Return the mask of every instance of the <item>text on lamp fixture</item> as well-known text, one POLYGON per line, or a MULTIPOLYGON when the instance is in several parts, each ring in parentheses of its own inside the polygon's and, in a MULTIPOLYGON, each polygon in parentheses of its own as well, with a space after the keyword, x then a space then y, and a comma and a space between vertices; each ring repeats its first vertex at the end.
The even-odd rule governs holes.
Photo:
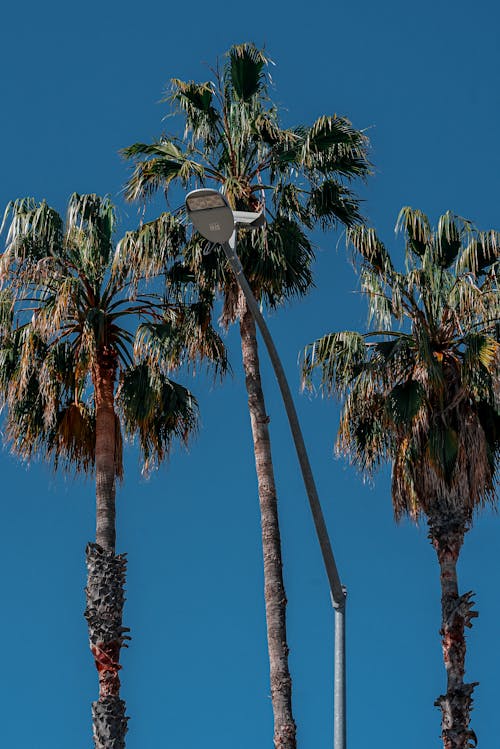
POLYGON ((190 211, 206 210, 208 209, 225 207, 226 204, 222 196, 215 194, 205 196, 196 196, 188 198, 188 207, 190 211))

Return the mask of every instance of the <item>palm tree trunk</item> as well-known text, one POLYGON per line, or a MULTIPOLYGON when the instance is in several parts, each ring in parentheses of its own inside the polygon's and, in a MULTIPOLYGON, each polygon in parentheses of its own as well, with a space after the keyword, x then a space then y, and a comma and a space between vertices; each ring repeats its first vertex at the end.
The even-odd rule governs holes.
POLYGON ((288 664, 288 651, 286 632, 286 597, 282 573, 282 559, 275 484, 268 424, 270 419, 266 414, 264 397, 261 383, 255 323, 242 297, 241 308, 240 329, 243 361, 251 422, 257 475, 260 507, 264 564, 265 599, 268 645, 270 665, 271 694, 274 717, 274 744, 277 749, 296 749, 296 726, 293 717, 291 700, 292 684, 288 664))
POLYGON ((442 736, 444 749, 467 749, 476 745, 477 741, 474 731, 469 728, 470 716, 472 708, 472 693, 477 683, 464 683, 466 645, 465 636, 465 627, 472 627, 471 619, 478 615, 472 608, 472 591, 459 596, 456 565, 463 542, 465 533, 468 529, 468 517, 463 513, 446 510, 429 518, 430 539, 437 553, 440 568, 442 621, 440 633, 442 637, 443 656, 447 675, 447 690, 445 694, 438 697, 435 704, 442 711, 442 736))
POLYGON ((125 555, 115 555, 115 489, 116 457, 118 436, 114 403, 114 391, 116 375, 116 353, 105 349, 100 354, 93 371, 96 415, 96 443, 95 452, 96 474, 96 543, 89 543, 86 552, 88 579, 86 591, 87 605, 85 613, 89 630, 90 648, 94 657, 99 679, 99 699, 92 704, 94 744, 96 749, 124 749, 127 726, 124 701, 120 699, 119 661, 121 648, 128 637, 124 633, 129 630, 122 626, 126 564, 125 555))

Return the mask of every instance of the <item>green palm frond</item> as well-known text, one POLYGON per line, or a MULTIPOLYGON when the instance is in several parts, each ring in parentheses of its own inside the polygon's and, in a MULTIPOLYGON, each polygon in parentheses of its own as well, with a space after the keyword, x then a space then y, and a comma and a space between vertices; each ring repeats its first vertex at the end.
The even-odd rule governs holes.
POLYGON ((185 138, 191 132, 194 143, 200 139, 207 139, 213 144, 220 131, 220 116, 214 104, 214 85, 210 82, 197 83, 192 81, 184 82, 178 79, 171 79, 171 93, 166 100, 176 104, 186 119, 185 132, 185 138))
POLYGON ((370 266, 363 266, 360 273, 361 287, 362 293, 366 294, 368 299, 369 317, 368 321, 370 325, 373 322, 376 326, 385 329, 390 326, 392 316, 400 317, 400 296, 389 293, 378 272, 374 272, 370 266))
POLYGON ((469 270, 478 275, 483 274, 492 264, 497 262, 500 256, 500 233, 494 230, 487 232, 479 232, 472 236, 468 245, 459 262, 459 266, 462 271, 469 270))
POLYGON ((148 199, 160 188, 167 194, 169 184, 177 178, 183 186, 187 186, 191 178, 203 179, 206 167, 189 157, 172 139, 163 139, 151 145, 137 143, 122 150, 122 155, 128 159, 132 159, 135 163, 135 167, 126 187, 125 196, 127 200, 148 199))
POLYGON ((255 138, 263 144, 263 147, 271 149, 272 154, 279 154, 281 149, 292 143, 297 143, 297 138, 292 130, 281 129, 277 121, 277 111, 272 107, 269 111, 261 111, 257 112, 252 123, 255 138))
POLYGON ((429 244, 431 237, 431 228, 427 217, 419 210, 415 210, 405 205, 401 210, 396 223, 396 231, 404 231, 407 239, 407 250, 416 254, 419 258, 423 258, 429 244))
POLYGON ((386 404, 386 408, 393 422, 397 422, 403 425, 411 426, 413 421, 425 403, 425 390, 420 382, 410 379, 406 379, 401 384, 397 384, 387 395, 386 404))
POLYGON ((462 242, 465 234, 470 228, 470 223, 463 220, 448 211, 439 220, 436 235, 437 260, 441 268, 447 268, 455 261, 462 246, 462 242))
POLYGON ((327 335, 308 345, 304 351, 302 369, 304 380, 304 384, 308 389, 312 389, 312 374, 315 369, 321 369, 321 386, 327 394, 344 392, 351 382, 361 371, 362 364, 366 364, 367 348, 364 336, 354 331, 343 331, 343 332, 327 335))
POLYGON ((368 228, 362 225, 349 228, 347 235, 347 241, 353 246, 356 251, 375 271, 384 276, 388 273, 393 270, 392 262, 388 253, 385 247, 376 234, 374 228, 368 228))
POLYGON ((12 452, 18 455, 25 460, 30 460, 32 456, 44 451, 46 440, 46 432, 44 422, 44 405, 38 391, 37 378, 33 375, 25 382, 21 392, 16 398, 8 401, 8 414, 5 426, 5 435, 7 442, 11 447, 12 452))
POLYGON ((10 289, 0 289, 0 341, 11 333, 14 317, 14 299, 10 289))
POLYGON ((475 333, 470 333, 463 338, 465 349, 463 358, 464 366, 473 367, 479 362, 488 372, 493 373, 498 365, 498 358, 500 351, 500 345, 495 339, 487 335, 475 333))
POLYGON ((261 50, 251 43, 243 43, 232 47, 226 55, 227 61, 225 81, 230 84, 236 99, 247 102, 257 95, 262 96, 266 91, 266 69, 270 61, 261 50))
POLYGON ((172 86, 173 92, 171 98, 179 102, 182 108, 189 113, 196 111, 206 114, 213 112, 216 117, 217 113, 213 106, 213 85, 210 81, 198 84, 192 81, 188 82, 184 82, 178 79, 172 79, 172 86))
POLYGON ((354 128, 348 119, 336 116, 321 116, 310 126, 298 126, 292 130, 283 132, 283 137, 278 140, 272 150, 271 159, 271 169, 279 173, 286 173, 291 169, 304 169, 306 174, 311 177, 336 178, 343 177, 349 180, 357 177, 363 178, 371 174, 371 165, 367 158, 368 139, 365 134, 354 128))
POLYGON ((114 207, 109 198, 102 198, 94 194, 82 195, 75 193, 69 199, 66 226, 66 241, 68 248, 78 259, 78 268, 85 268, 85 273, 89 278, 101 281, 109 264, 113 248, 113 237, 116 220, 114 207))
POLYGON ((320 186, 311 191, 304 212, 306 216, 312 217, 312 223, 318 222, 323 229, 334 228, 340 223, 349 228, 362 223, 362 217, 359 210, 359 201, 352 191, 333 180, 325 179, 320 186))
POLYGON ((370 172, 370 165, 366 158, 367 138, 362 132, 353 128, 349 120, 343 117, 323 115, 316 120, 310 128, 305 129, 300 150, 299 162, 312 171, 316 170, 327 176, 334 173, 350 178, 367 176, 370 172))
POLYGON ((266 300, 271 307, 275 307, 285 298, 305 294, 311 287, 313 283, 311 267, 314 257, 312 245, 298 222, 282 217, 277 217, 274 221, 268 224, 267 229, 260 232, 252 232, 240 238, 239 253, 248 273, 248 279, 266 300))
POLYGON ((352 391, 346 396, 345 407, 342 413, 335 447, 337 453, 349 456, 353 464, 366 475, 370 476, 388 457, 391 453, 392 445, 391 433, 386 427, 387 418, 384 399, 373 393, 365 409, 357 407, 364 397, 367 381, 367 377, 359 377, 352 391))
POLYGON ((462 376, 464 383, 477 401, 482 401, 495 408, 495 391, 494 384, 497 374, 500 349, 499 343, 493 338, 487 335, 475 333, 470 333, 464 337, 464 349, 462 353, 463 372, 462 376))
POLYGON ((292 221, 298 221, 309 228, 313 226, 310 216, 310 208, 307 207, 304 197, 311 199, 308 193, 306 193, 297 185, 287 182, 282 182, 273 193, 273 206, 274 210, 278 216, 286 218, 292 221))

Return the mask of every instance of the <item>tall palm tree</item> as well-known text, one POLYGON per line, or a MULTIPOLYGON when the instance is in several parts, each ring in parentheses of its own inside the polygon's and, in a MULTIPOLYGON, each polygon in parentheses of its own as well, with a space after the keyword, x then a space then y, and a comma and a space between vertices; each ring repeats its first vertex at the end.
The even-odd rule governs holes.
POLYGON ((305 348, 304 371, 306 386, 312 387, 312 375, 317 368, 321 373, 321 389, 329 395, 335 393, 344 400, 337 445, 364 472, 370 473, 386 460, 392 463, 392 497, 395 517, 426 518, 440 568, 442 613, 441 636, 447 679, 447 690, 435 703, 442 710, 442 736, 445 749, 462 749, 475 745, 475 734, 469 727, 474 683, 464 683, 466 645, 464 632, 477 614, 472 608, 472 592, 459 595, 456 566, 465 533, 469 530, 475 510, 494 501, 500 438, 499 387, 499 325, 500 301, 497 280, 500 233, 479 231, 466 221, 448 212, 440 217, 436 231, 431 228, 428 218, 419 211, 404 207, 397 222, 406 239, 406 273, 398 272, 374 230, 358 227, 348 233, 361 262, 361 290, 367 295, 372 330, 363 334, 352 331, 328 334, 305 348))
POLYGON ((74 194, 69 202, 66 224, 53 208, 28 198, 9 204, 4 222, 10 221, 6 249, 0 260, 0 276, 3 282, 1 304, 0 387, 7 407, 6 433, 14 452, 26 458, 38 454, 53 461, 54 465, 96 474, 96 539, 86 550, 88 574, 86 615, 92 652, 99 677, 99 699, 92 704, 95 749, 123 749, 127 724, 124 701, 120 697, 120 651, 128 637, 122 624, 126 557, 115 552, 115 481, 122 476, 122 431, 132 438, 137 435, 146 470, 165 458, 175 437, 185 442, 197 423, 197 403, 188 390, 168 377, 171 370, 186 360, 207 357, 225 369, 224 346, 209 324, 210 310, 200 302, 187 306, 145 288, 136 275, 132 281, 123 269, 113 272, 115 212, 108 198, 74 194))
MULTIPOLYGON (((266 211, 267 227, 257 232, 240 232, 238 248, 245 274, 258 301, 274 308, 288 298, 305 294, 312 285, 311 265, 315 253, 306 232, 319 225, 325 229, 339 224, 352 225, 360 220, 358 200, 348 186, 351 180, 368 175, 367 138, 344 117, 320 116, 311 126, 281 127, 277 109, 268 94, 267 55, 250 43, 231 47, 222 65, 211 71, 213 80, 200 83, 173 80, 169 102, 185 122, 184 138, 163 137, 153 144, 136 143, 123 151, 136 165, 125 189, 128 200, 145 200, 161 189, 168 200, 173 185, 180 183, 184 188, 211 185, 220 186, 233 210, 266 211)), ((267 414, 261 380, 255 323, 220 247, 212 249, 208 242, 195 234, 184 244, 178 242, 184 217, 181 211, 159 217, 160 227, 150 224, 151 234, 177 234, 171 244, 179 251, 180 274, 191 274, 199 287, 223 295, 222 323, 227 326, 238 319, 257 473, 263 544, 267 632, 271 677, 271 692, 274 715, 274 744, 281 749, 293 749, 296 744, 296 729, 292 711, 285 615, 286 607, 276 493, 267 414)), ((145 268, 159 269, 152 250, 142 247, 123 248, 123 253, 142 273, 145 268)))

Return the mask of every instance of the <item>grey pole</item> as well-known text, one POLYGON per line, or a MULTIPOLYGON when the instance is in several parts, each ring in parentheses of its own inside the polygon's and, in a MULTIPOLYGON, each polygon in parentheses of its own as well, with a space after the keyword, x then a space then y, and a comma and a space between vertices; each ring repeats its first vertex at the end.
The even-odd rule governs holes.
POLYGON ((345 749, 346 745, 346 662, 345 655, 346 651, 345 642, 345 612, 347 592, 343 586, 344 600, 339 606, 332 600, 334 610, 335 628, 334 665, 334 745, 335 749, 339 747, 345 749))
POLYGON ((237 228, 227 242, 223 242, 222 246, 251 312, 258 326, 267 348, 283 399, 304 482, 309 503, 326 570, 335 613, 335 664, 334 687, 334 749, 346 749, 345 694, 345 611, 346 591, 341 583, 333 553, 312 471, 294 403, 281 361, 258 304, 249 285, 236 252, 237 228))

